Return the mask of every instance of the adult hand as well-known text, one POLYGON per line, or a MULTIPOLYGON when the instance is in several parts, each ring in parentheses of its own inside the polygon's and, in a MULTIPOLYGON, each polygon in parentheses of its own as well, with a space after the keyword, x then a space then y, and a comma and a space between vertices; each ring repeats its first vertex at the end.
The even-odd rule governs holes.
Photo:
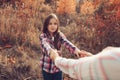
POLYGON ((51 49, 50 53, 50 57, 54 62, 56 58, 60 56, 59 55, 57 51, 58 50, 51 49))

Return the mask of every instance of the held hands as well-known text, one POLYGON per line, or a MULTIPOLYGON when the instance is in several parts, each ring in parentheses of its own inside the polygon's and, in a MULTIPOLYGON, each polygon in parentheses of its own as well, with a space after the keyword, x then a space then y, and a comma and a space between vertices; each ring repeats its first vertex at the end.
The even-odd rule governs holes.
POLYGON ((54 62, 56 58, 60 56, 59 55, 57 51, 58 50, 52 49, 51 49, 50 53, 50 57, 54 62))
POLYGON ((79 59, 79 57, 83 57, 92 56, 93 54, 84 50, 80 50, 77 48, 76 47, 75 53, 79 59))
MULTIPOLYGON (((80 57, 84 57, 90 56, 94 55, 89 52, 83 50, 79 50, 78 47, 75 51, 75 55, 76 54, 78 58, 80 57)), ((56 58, 60 57, 57 51, 58 50, 52 49, 50 51, 50 57, 54 62, 56 58)))

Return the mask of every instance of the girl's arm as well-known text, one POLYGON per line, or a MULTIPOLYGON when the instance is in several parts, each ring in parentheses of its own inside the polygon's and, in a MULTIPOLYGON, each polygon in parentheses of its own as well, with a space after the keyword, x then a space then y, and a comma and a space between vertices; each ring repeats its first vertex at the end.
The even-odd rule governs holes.
POLYGON ((78 57, 82 57, 89 56, 93 55, 89 52, 85 51, 81 50, 83 51, 80 50, 73 44, 69 41, 67 39, 63 33, 60 33, 60 40, 63 45, 68 49, 69 49, 69 51, 76 54, 77 56, 78 57))
POLYGON ((51 47, 47 39, 47 36, 45 34, 41 34, 40 36, 40 40, 42 51, 48 55, 50 54, 52 48, 51 47))
POLYGON ((74 53, 76 48, 76 46, 69 41, 61 31, 60 34, 60 40, 63 45, 71 52, 74 53))

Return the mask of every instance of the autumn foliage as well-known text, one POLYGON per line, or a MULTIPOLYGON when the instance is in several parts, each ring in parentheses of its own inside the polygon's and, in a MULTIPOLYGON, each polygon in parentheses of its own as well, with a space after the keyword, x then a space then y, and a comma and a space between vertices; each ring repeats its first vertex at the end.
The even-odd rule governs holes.
POLYGON ((59 14, 72 14, 76 12, 76 0, 59 0, 57 4, 57 8, 56 12, 59 14))
MULTIPOLYGON (((93 53, 93 54, 97 53, 107 46, 119 46, 120 48, 120 0, 79 0, 80 2, 79 7, 80 11, 81 12, 77 13, 76 8, 76 4, 78 5, 75 0, 46 0, 49 1, 54 1, 51 3, 45 3, 44 5, 45 0, 0 0, 0 77, 1 75, 0 80, 41 80, 43 79, 41 73, 39 65, 39 60, 41 56, 41 52, 39 44, 40 44, 39 39, 39 34, 41 34, 43 24, 44 20, 48 14, 53 13, 57 14, 59 18, 60 22, 60 29, 72 43, 74 43, 78 48, 86 50, 93 53)), ((63 57, 67 57, 76 58, 76 56, 69 54, 69 52, 62 46, 63 57)), ((64 79, 65 80, 75 80, 65 75, 63 75, 64 79)))
MULTIPOLYGON (((27 45, 37 43, 35 42, 39 40, 35 37, 38 36, 38 32, 37 28, 38 29, 40 25, 37 20, 39 20, 41 17, 38 16, 43 15, 37 10, 42 10, 42 6, 40 9, 40 4, 41 6, 44 1, 45 0, 34 0, 36 1, 32 0, 9 0, 11 1, 6 2, 8 1, 3 1, 1 5, 2 6, 5 6, 2 8, 1 6, 0 12, 0 18, 1 16, 0 23, 1 26, 0 31, 0 45, 8 45, 6 44, 13 45, 27 45)), ((41 20, 40 22, 42 22, 41 20)))
POLYGON ((84 1, 84 2, 81 6, 81 11, 80 9, 81 13, 81 14, 85 15, 94 14, 95 10, 95 6, 94 6, 92 1, 84 1))

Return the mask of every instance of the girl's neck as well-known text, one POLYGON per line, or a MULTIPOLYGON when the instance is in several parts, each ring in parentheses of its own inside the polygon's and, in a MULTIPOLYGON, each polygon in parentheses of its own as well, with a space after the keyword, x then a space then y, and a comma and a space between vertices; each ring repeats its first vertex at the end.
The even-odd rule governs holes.
POLYGON ((50 36, 53 37, 55 35, 52 33, 50 33, 50 36))

